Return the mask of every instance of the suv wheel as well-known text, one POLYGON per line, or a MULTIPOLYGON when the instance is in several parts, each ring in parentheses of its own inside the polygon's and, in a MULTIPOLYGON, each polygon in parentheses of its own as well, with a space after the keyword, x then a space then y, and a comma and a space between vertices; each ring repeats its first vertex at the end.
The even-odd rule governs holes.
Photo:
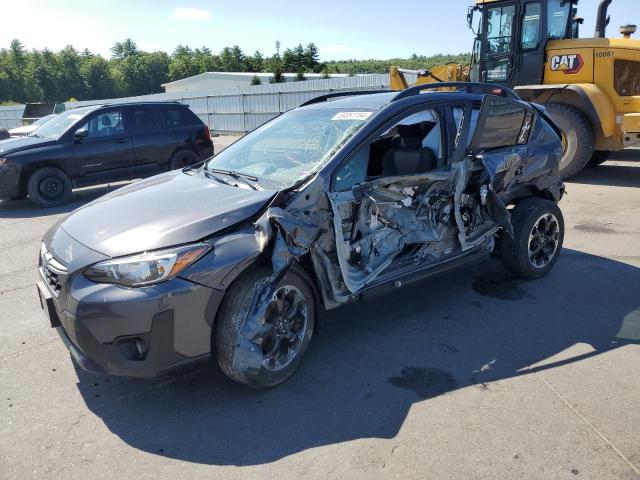
POLYGON ((27 185, 27 189, 30 199, 37 205, 41 207, 51 207, 64 204, 70 199, 72 192, 72 185, 70 180, 66 173, 59 169, 51 167, 46 167, 35 171, 30 177, 27 185))
POLYGON ((192 165, 200 162, 199 156, 191 151, 185 150, 177 152, 171 157, 170 164, 170 170, 181 169, 192 165))
POLYGON ((259 311, 262 312, 252 333, 256 339, 255 343, 241 337, 241 333, 255 308, 256 295, 264 280, 270 273, 269 269, 262 268, 250 272, 236 281, 226 293, 214 332, 215 349, 219 366, 230 379, 253 388, 265 388, 277 385, 288 379, 298 367, 309 344, 314 330, 316 310, 313 291, 305 279, 294 271, 289 270, 274 287, 271 295, 259 311), (253 356, 253 352, 242 352, 241 347, 246 349, 249 342, 252 351, 256 344, 258 358, 253 356))
POLYGON ((511 212, 511 217, 514 233, 514 239, 505 234, 502 239, 501 252, 503 264, 511 273, 523 278, 538 278, 546 275, 556 262, 563 244, 564 234, 564 222, 561 210, 553 201, 536 198, 528 198, 518 203, 511 212))

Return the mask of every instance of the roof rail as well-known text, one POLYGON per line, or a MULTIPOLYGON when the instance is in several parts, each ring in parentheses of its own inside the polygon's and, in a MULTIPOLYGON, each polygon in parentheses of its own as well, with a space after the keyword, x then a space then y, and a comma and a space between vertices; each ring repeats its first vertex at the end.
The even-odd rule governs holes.
MULTIPOLYGON (((148 100, 146 101, 140 100, 129 102, 109 102, 108 98, 106 102, 85 104, 74 106, 70 106, 68 110, 72 110, 77 108, 92 107, 98 106, 101 107, 116 106, 131 105, 153 103, 151 104, 161 103, 182 104, 179 100, 148 100)), ((188 107, 188 104, 183 104, 188 107)), ((75 103, 74 101, 70 103, 75 103)))
POLYGON ((414 86, 400 92, 390 100, 391 102, 420 94, 423 90, 430 90, 442 88, 455 88, 465 93, 469 93, 501 96, 518 100, 521 98, 512 90, 499 84, 490 83, 470 82, 438 82, 434 83, 414 86))
POLYGON ((314 98, 302 103, 299 107, 310 105, 321 102, 326 101, 332 98, 349 96, 353 96, 371 94, 376 94, 389 92, 392 90, 385 89, 380 90, 356 90, 352 91, 336 92, 323 95, 314 98))

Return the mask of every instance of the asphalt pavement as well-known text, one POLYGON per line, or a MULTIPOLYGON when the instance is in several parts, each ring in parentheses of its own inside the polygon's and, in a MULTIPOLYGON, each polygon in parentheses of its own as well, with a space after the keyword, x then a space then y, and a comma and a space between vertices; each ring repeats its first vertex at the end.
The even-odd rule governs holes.
POLYGON ((438 479, 484 478, 561 479, 640 479, 640 152, 624 151, 600 167, 586 170, 567 183, 567 195, 561 203, 567 226, 564 249, 554 270, 542 280, 522 281, 509 276, 495 260, 429 280, 364 303, 351 305, 323 314, 323 330, 313 341, 301 368, 288 383, 267 391, 252 391, 231 383, 213 366, 158 381, 135 380, 92 375, 76 370, 58 336, 48 325, 40 309, 35 289, 37 259, 41 237, 61 216, 118 185, 83 189, 68 206, 44 210, 27 201, 0 202, 0 478, 198 478, 361 479, 365 478, 438 479))

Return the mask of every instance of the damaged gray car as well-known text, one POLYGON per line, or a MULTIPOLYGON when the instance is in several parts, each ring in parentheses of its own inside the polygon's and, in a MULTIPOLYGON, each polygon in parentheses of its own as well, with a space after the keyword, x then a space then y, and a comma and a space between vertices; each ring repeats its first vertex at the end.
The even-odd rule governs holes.
POLYGON ((227 377, 251 387, 270 387, 285 381, 297 369, 316 329, 320 312, 485 258, 489 254, 500 256, 507 270, 523 278, 540 278, 553 267, 563 243, 564 221, 557 204, 565 190, 557 171, 563 151, 562 134, 540 107, 522 101, 508 89, 484 84, 441 84, 448 92, 422 86, 400 92, 334 94, 317 98, 268 122, 199 166, 168 172, 124 187, 80 208, 51 228, 43 240, 39 261, 38 292, 43 309, 77 363, 86 370, 116 375, 154 377, 189 363, 214 357, 227 377))

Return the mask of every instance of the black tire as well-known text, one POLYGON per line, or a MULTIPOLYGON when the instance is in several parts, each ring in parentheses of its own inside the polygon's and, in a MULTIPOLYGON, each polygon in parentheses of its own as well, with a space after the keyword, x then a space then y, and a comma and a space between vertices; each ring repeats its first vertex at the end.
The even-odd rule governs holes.
MULTIPOLYGON (((267 388, 275 386, 287 380, 297 369, 311 340, 315 326, 316 310, 313 290, 303 276, 290 268, 274 287, 274 295, 282 290, 293 287, 296 291, 302 294, 306 303, 306 328, 298 332, 299 338, 296 351, 288 362, 277 370, 267 369, 263 362, 258 365, 254 362, 249 366, 234 365, 234 356, 239 355, 247 355, 239 349, 249 341, 240 341, 240 333, 252 310, 256 289, 263 288, 263 281, 272 272, 267 268, 257 268, 252 270, 235 281, 226 293, 217 318, 212 341, 218 364, 225 375, 235 382, 254 388, 267 388)), ((263 342, 255 348, 263 349, 260 354, 265 355, 264 351, 269 343, 269 335, 264 333, 265 326, 261 326, 260 336, 263 342)), ((257 344, 251 343, 252 349, 257 344)), ((270 322, 261 322, 265 325, 270 322)))
POLYGON ((181 169, 192 165, 197 163, 201 161, 201 160, 197 154, 191 151, 187 150, 183 150, 175 153, 171 158, 169 166, 171 170, 181 169))
POLYGON ((563 179, 567 179, 583 170, 592 157, 595 137, 594 129, 589 120, 579 109, 568 104, 553 102, 545 105, 550 116, 564 133, 566 142, 566 150, 560 162, 560 175, 563 179))
POLYGON ((47 208, 62 205, 68 202, 72 194, 72 184, 67 174, 63 171, 57 168, 51 167, 46 167, 36 170, 30 177, 27 184, 27 189, 30 199, 38 206, 47 208))
POLYGON ((501 248, 502 261, 507 270, 519 277, 529 279, 542 277, 549 272, 557 260, 563 244, 564 234, 564 220, 560 208, 552 201, 536 198, 527 198, 518 203, 511 211, 511 221, 513 226, 514 236, 513 240, 508 234, 503 236, 501 248), (545 229, 551 232, 554 218, 557 225, 556 243, 551 254, 551 240, 536 241, 534 228, 543 217, 547 218, 549 228, 545 229), (540 251, 540 256, 533 252, 540 251), (541 247, 538 251, 537 247, 541 247))
POLYGON ((594 151, 592 156, 587 166, 591 168, 596 167, 608 160, 610 158, 611 152, 609 151, 594 151))

